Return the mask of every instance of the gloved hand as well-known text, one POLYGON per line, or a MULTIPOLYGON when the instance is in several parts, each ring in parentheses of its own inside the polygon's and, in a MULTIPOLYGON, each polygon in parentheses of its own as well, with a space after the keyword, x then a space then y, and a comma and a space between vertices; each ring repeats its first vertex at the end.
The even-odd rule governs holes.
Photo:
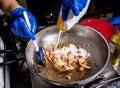
POLYGON ((87 0, 63 0, 62 7, 62 19, 65 21, 67 19, 69 10, 72 9, 72 11, 77 17, 79 14, 83 9, 86 5, 87 4, 87 0))
POLYGON ((30 39, 35 40, 35 36, 34 35, 36 31, 37 27, 36 20, 34 16, 26 9, 22 7, 20 8, 16 8, 16 9, 12 11, 11 16, 11 30, 15 35, 26 38, 30 39), (23 15, 24 10, 25 11, 26 11, 28 15, 29 20, 31 25, 31 29, 28 28, 28 25, 27 25, 23 15))
POLYGON ((118 27, 119 26, 120 28, 120 16, 116 16, 118 17, 114 17, 107 20, 107 22, 108 22, 114 26, 118 27))

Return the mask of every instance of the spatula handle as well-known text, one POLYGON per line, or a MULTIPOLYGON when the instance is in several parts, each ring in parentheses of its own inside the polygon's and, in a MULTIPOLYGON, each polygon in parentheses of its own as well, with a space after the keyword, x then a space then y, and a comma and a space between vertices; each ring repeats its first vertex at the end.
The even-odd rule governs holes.
POLYGON ((36 40, 33 40, 33 42, 35 46, 36 51, 39 51, 39 48, 37 44, 36 40))
MULTIPOLYGON (((26 11, 24 11, 23 14, 25 20, 29 29, 31 29, 31 25, 26 11)), ((39 51, 39 48, 37 44, 36 40, 32 40, 35 46, 36 51, 39 51)))
POLYGON ((25 20, 29 28, 30 30, 31 28, 31 27, 29 19, 26 11, 24 11, 23 14, 25 20))

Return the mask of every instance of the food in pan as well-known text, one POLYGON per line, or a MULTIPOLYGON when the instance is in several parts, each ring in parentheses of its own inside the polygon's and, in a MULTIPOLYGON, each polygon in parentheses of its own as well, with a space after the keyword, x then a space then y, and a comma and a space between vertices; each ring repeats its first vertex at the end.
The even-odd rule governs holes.
MULTIPOLYGON (((57 70, 62 72, 65 71, 77 70, 78 71, 84 71, 85 69, 89 69, 87 70, 91 69, 91 67, 87 61, 87 58, 88 60, 90 56, 91 56, 89 52, 86 51, 88 50, 86 50, 79 45, 80 46, 77 46, 73 44, 69 44, 68 46, 63 45, 59 45, 56 49, 49 51, 45 50, 45 55, 47 60, 51 62, 55 69, 57 69, 57 70)), ((70 76, 65 76, 69 79, 70 79, 70 76)))

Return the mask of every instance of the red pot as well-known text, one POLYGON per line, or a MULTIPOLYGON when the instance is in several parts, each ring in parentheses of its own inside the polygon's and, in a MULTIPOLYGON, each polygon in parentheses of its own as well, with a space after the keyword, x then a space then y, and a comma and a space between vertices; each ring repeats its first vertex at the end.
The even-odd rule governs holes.
POLYGON ((92 19, 88 19, 81 22, 79 23, 81 24, 89 26, 97 30, 105 37, 107 41, 109 41, 111 36, 116 33, 117 33, 117 31, 115 27, 109 23, 103 20, 96 19, 94 18, 90 18, 92 19))

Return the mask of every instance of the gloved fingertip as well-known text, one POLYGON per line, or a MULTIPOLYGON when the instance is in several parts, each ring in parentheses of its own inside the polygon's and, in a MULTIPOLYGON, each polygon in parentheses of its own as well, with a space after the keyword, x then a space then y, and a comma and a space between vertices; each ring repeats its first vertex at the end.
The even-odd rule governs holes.
POLYGON ((79 11, 75 11, 77 10, 73 11, 74 15, 77 16, 79 15, 79 11))
POLYGON ((72 7, 72 13, 73 11, 74 15, 78 16, 80 12, 80 9, 78 7, 74 7, 73 9, 72 7))

